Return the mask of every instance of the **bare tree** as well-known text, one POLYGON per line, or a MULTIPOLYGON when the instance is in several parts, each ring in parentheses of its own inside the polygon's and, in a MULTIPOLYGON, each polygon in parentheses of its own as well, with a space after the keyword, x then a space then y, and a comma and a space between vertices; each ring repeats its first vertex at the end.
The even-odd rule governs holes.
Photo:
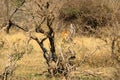
MULTIPOLYGON (((64 55, 64 53, 67 53, 62 51, 61 47, 61 45, 59 49, 60 55, 56 55, 58 54, 56 50, 55 41, 55 34, 53 26, 54 23, 56 18, 55 14, 56 10, 59 10, 59 7, 57 7, 57 4, 61 1, 57 0, 56 0, 56 4, 52 3, 55 1, 44 1, 46 2, 39 0, 38 2, 37 0, 31 1, 34 5, 36 5, 38 9, 36 10, 38 11, 33 12, 25 7, 23 8, 26 8, 26 12, 29 12, 32 17, 32 19, 35 25, 35 27, 33 31, 34 32, 41 34, 39 35, 43 34, 44 36, 44 38, 39 39, 41 38, 31 35, 32 31, 24 28, 25 26, 22 25, 22 26, 18 24, 14 21, 12 20, 13 16, 17 13, 17 11, 23 10, 21 11, 25 11, 20 8, 21 7, 25 4, 29 2, 29 0, 23 0, 21 4, 15 9, 11 15, 9 15, 9 13, 10 12, 7 12, 6 16, 7 14, 6 23, 7 21, 6 28, 6 32, 9 33, 9 28, 10 30, 11 26, 15 26, 24 31, 24 32, 29 34, 29 37, 28 44, 31 39, 36 41, 42 50, 44 59, 46 60, 46 63, 48 67, 48 72, 53 76, 57 75, 55 74, 60 74, 64 75, 66 79, 69 79, 70 74, 69 76, 70 71, 72 71, 72 70, 74 66, 74 65, 70 63, 70 59, 71 59, 73 55, 72 56, 68 55, 64 55), (48 38, 50 46, 48 50, 44 45, 44 40, 45 42, 48 38), (48 30, 47 31, 43 28, 42 24, 45 24, 46 25, 48 30), (36 17, 36 15, 38 15, 37 18, 39 18, 39 20, 37 23, 36 17)), ((74 30, 74 29, 72 25, 71 26, 71 34, 70 38, 73 36, 71 35, 75 33, 74 30)), ((70 47, 68 50, 68 53, 74 54, 74 52, 70 47)), ((6 5, 7 11, 8 11, 9 11, 8 6, 8 1, 6 0, 6 5)))

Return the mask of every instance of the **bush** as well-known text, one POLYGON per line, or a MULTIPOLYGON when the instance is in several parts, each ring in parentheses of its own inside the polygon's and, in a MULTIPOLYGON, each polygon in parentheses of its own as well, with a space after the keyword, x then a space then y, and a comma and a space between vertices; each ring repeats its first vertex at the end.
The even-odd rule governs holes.
POLYGON ((60 10, 60 16, 59 14, 60 19, 64 20, 65 21, 71 22, 72 21, 79 21, 78 23, 79 25, 79 23, 83 25, 83 24, 85 25, 92 26, 90 27, 97 29, 95 28, 105 26, 110 24, 110 25, 114 23, 116 19, 117 21, 118 19, 117 15, 116 17, 115 14, 119 14, 120 8, 119 3, 120 5, 120 1, 118 0, 113 0, 115 1, 111 0, 88 0, 90 1, 86 0, 73 0, 75 1, 70 0, 69 2, 65 3, 61 9, 60 10))
POLYGON ((80 17, 82 21, 83 24, 90 25, 91 27, 96 29, 98 26, 105 26, 109 24, 111 24, 112 20, 113 20, 114 10, 111 5, 110 0, 109 1, 107 0, 103 2, 102 0, 101 1, 95 0, 94 1, 90 0, 92 1, 87 1, 86 3, 86 1, 83 3, 81 3, 80 10, 80 17))
POLYGON ((79 12, 76 8, 69 6, 64 6, 66 7, 62 7, 60 11, 60 14, 59 19, 63 19, 65 21, 71 21, 77 19, 77 17, 79 12))

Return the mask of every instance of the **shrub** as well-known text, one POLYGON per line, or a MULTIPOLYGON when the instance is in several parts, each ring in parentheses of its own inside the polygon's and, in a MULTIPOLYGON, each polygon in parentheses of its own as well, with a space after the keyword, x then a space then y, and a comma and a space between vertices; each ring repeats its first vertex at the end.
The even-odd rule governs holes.
POLYGON ((82 4, 81 2, 80 10, 79 8, 80 12, 80 17, 82 21, 82 23, 87 25, 91 26, 91 27, 96 29, 98 26, 105 26, 109 24, 111 24, 112 20, 113 22, 114 9, 111 5, 113 4, 109 1, 111 0, 102 1, 102 0, 101 1, 95 0, 92 1, 92 0, 86 2, 85 0, 82 4))
POLYGON ((63 19, 65 21, 71 21, 77 19, 77 16, 79 12, 76 8, 69 6, 67 6, 62 8, 61 7, 59 19, 63 19))
POLYGON ((60 10, 60 16, 59 14, 60 19, 64 19, 62 20, 70 22, 73 21, 79 21, 76 23, 80 24, 79 23, 83 25, 83 24, 85 25, 92 26, 90 27, 97 29, 95 28, 105 26, 110 24, 111 25, 116 21, 114 20, 118 20, 118 17, 114 15, 116 14, 119 14, 120 5, 119 7, 120 1, 118 0, 113 0, 115 1, 111 0, 88 0, 90 1, 86 0, 76 0, 74 1, 70 0, 69 2, 64 4, 62 8, 60 10))

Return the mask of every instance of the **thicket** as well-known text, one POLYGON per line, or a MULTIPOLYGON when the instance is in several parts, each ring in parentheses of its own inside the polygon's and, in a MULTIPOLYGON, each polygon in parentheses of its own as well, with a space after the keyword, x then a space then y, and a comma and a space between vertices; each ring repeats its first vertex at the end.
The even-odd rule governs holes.
POLYGON ((118 21, 120 24, 120 16, 119 18, 120 10, 120 1, 118 0, 88 0, 90 1, 86 0, 78 0, 72 1, 70 0, 70 1, 64 4, 60 10, 59 19, 65 21, 66 23, 69 22, 75 22, 73 23, 78 24, 82 26, 83 26, 84 27, 82 28, 87 28, 85 27, 87 26, 89 26, 94 29, 97 29, 99 27, 104 27, 109 25, 111 26, 114 22, 118 21), (82 25, 87 25, 84 26, 82 25))

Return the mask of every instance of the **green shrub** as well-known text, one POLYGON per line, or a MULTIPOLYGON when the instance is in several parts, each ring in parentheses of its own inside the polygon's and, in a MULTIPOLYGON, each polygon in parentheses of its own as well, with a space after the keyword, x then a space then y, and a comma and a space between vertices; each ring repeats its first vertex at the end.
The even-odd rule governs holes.
POLYGON ((75 19, 77 19, 77 17, 79 13, 79 12, 76 8, 69 6, 61 8, 60 13, 59 19, 63 19, 65 21, 71 21, 75 19))
POLYGON ((20 6, 21 4, 24 0, 16 0, 16 6, 20 6))

